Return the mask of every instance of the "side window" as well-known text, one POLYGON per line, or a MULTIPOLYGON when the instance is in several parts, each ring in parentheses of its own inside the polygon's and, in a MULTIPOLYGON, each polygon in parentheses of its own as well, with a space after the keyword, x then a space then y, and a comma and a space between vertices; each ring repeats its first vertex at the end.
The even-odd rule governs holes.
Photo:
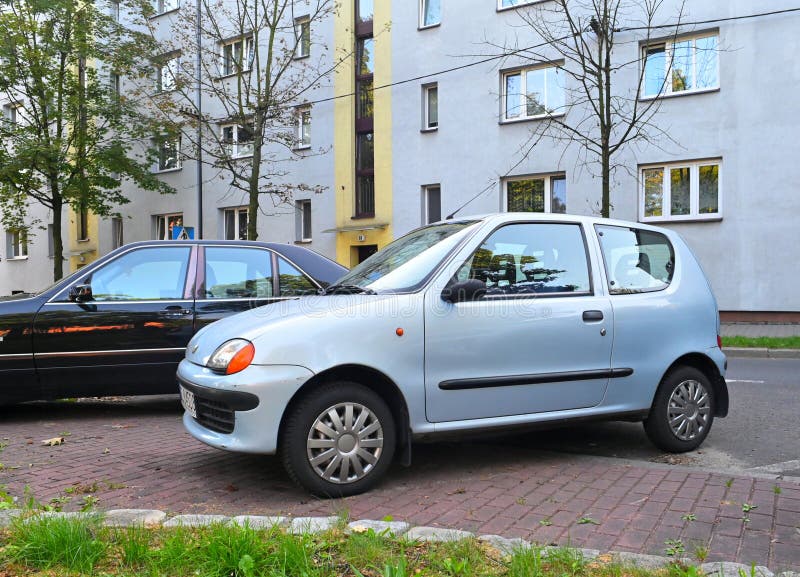
POLYGON ((279 258, 279 284, 281 296, 297 296, 317 294, 318 287, 307 277, 295 267, 284 259, 279 258))
POLYGON ((205 248, 205 298, 211 299, 258 298, 268 298, 273 296, 273 281, 271 259, 271 253, 266 250, 255 248, 242 248, 214 247, 210 246, 205 248))
POLYGON ((673 247, 665 235, 660 233, 632 228, 596 225, 602 251, 611 294, 628 294, 662 290, 668 287, 673 277, 675 260, 673 247))
POLYGON ((86 280, 92 287, 94 301, 177 300, 183 299, 191 247, 157 247, 136 249, 125 254, 94 271, 86 280))
POLYGON ((486 282, 488 295, 564 294, 587 294, 592 292, 584 238, 579 224, 566 224, 532 223, 507 225, 493 232, 460 270, 457 275, 460 280, 472 278, 486 282))

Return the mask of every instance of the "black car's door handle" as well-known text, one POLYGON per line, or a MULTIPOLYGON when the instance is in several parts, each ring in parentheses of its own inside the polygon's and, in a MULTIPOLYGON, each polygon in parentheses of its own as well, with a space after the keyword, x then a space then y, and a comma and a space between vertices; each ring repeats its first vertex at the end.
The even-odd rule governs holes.
POLYGON ((168 317, 181 317, 193 314, 193 311, 190 309, 185 309, 180 306, 170 306, 166 307, 163 311, 160 311, 160 315, 168 317))
POLYGON ((584 311, 582 317, 584 322, 593 322, 602 321, 604 318, 603 312, 598 310, 587 310, 589 311, 584 311))

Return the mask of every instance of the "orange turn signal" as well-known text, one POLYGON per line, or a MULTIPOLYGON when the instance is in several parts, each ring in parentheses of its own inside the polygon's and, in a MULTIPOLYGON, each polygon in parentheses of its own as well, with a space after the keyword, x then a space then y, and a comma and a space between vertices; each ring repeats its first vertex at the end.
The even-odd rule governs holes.
POLYGON ((255 355, 255 349, 253 343, 249 343, 233 356, 228 364, 225 372, 229 375, 240 372, 250 365, 255 355))

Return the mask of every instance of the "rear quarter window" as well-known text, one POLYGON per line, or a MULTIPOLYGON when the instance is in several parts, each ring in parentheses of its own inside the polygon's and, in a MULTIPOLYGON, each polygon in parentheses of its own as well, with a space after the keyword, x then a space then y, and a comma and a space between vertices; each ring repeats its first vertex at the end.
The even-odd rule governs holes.
POLYGON ((595 225, 602 251, 610 294, 632 294, 664 290, 672 283, 675 266, 675 257, 673 247, 665 235, 657 232, 629 227, 595 225))

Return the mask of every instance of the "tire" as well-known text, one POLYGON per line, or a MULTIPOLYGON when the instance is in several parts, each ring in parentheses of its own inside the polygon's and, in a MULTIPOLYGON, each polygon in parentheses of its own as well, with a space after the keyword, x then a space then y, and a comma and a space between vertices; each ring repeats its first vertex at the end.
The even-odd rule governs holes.
POLYGON ((714 420, 715 404, 714 392, 710 381, 704 373, 693 367, 683 366, 672 370, 663 378, 656 392, 650 412, 644 423, 645 432, 653 444, 663 451, 674 453, 680 453, 694 450, 700 446, 708 435, 714 420))
POLYGON ((358 383, 347 381, 335 381, 327 384, 309 393, 291 408, 284 425, 279 448, 281 460, 290 478, 315 496, 338 498, 362 493, 374 487, 381 479, 390 465, 395 451, 396 438, 394 418, 386 403, 377 393, 358 383))

